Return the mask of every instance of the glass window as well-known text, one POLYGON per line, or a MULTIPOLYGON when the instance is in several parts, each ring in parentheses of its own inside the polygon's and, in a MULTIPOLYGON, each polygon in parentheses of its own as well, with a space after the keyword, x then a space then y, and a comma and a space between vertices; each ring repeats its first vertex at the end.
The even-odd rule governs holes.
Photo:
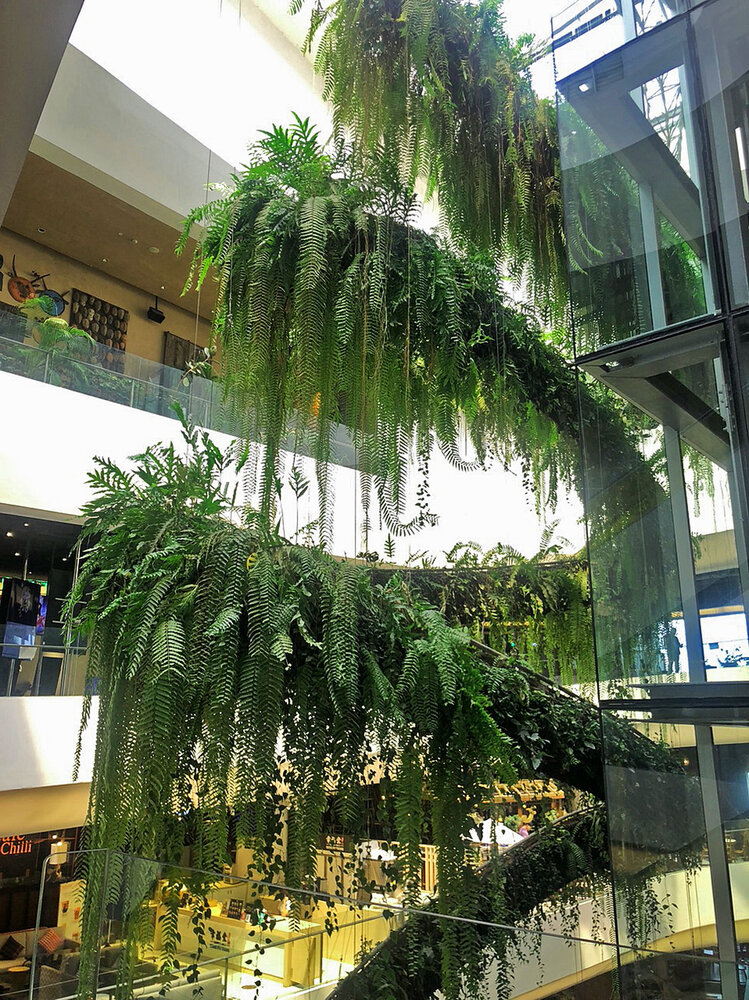
POLYGON ((738 555, 746 552, 743 522, 733 517, 739 493, 732 462, 737 445, 731 438, 733 423, 726 408, 727 396, 719 354, 723 328, 712 326, 616 351, 586 364, 586 369, 623 399, 608 395, 598 418, 584 423, 584 451, 596 646, 602 698, 608 696, 611 685, 636 685, 645 696, 652 685, 667 682, 735 681, 749 679, 749 640, 744 602, 747 572, 738 555), (617 409, 624 424, 631 430, 627 447, 612 448, 609 414, 617 409))
POLYGON ((749 302, 749 281, 747 263, 749 259, 749 4, 744 0, 718 0, 695 8, 690 16, 699 69, 699 80, 707 129, 707 141, 717 193, 717 204, 732 303, 740 306, 749 302))
POLYGON ((703 187, 695 99, 690 79, 691 68, 687 18, 679 17, 666 21, 667 7, 654 2, 636 5, 642 15, 624 32, 632 40, 558 81, 561 154, 573 306, 578 354, 587 354, 604 346, 714 312, 709 231, 703 187), (659 10, 665 22, 652 27, 659 10))
POLYGON ((664 443, 662 430, 656 422, 606 391, 600 417, 584 424, 584 451, 592 597, 600 696, 611 697, 631 686, 688 678, 673 642, 673 624, 682 618, 672 505, 663 461, 664 443), (638 431, 614 444, 607 412, 617 414, 638 431))

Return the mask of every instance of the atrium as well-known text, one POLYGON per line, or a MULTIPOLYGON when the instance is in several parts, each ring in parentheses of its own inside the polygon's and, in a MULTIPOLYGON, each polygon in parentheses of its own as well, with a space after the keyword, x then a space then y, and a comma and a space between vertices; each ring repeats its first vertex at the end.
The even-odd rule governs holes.
POLYGON ((0 164, 0 898, 0 997, 10 1000, 191 1000, 474 1000, 747 1000, 749 990, 749 440, 749 3, 735 0, 375 0, 6 0, 0 7, 0 80, 5 97, 0 164))

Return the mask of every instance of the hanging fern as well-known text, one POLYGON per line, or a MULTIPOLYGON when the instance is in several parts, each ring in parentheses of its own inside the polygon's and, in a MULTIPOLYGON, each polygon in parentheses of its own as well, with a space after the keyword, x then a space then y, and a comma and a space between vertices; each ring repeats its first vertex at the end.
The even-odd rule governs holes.
MULTIPOLYGON (((322 539, 330 536, 332 508, 330 465, 336 461, 332 432, 340 423, 350 430, 356 451, 366 522, 375 498, 390 534, 407 534, 432 521, 424 489, 415 512, 406 512, 406 488, 413 447, 418 447, 420 473, 426 478, 433 441, 457 468, 474 467, 490 460, 520 460, 540 502, 553 502, 559 484, 579 483, 578 381, 562 355, 524 315, 504 303, 496 270, 489 260, 463 254, 411 225, 412 194, 390 178, 383 183, 381 161, 367 171, 345 152, 325 152, 308 122, 297 121, 290 129, 276 128, 252 148, 249 164, 220 199, 196 209, 187 220, 185 234, 196 221, 205 226, 205 238, 196 252, 190 281, 201 282, 211 272, 219 283, 214 335, 221 343, 226 398, 247 440, 258 443, 260 511, 267 516, 274 510, 283 444, 307 435, 317 464, 322 539), (472 453, 461 448, 464 436, 472 453)), ((615 468, 606 475, 614 486, 601 511, 610 521, 658 501, 660 494, 616 408, 584 383, 580 386, 583 427, 594 427, 603 444, 604 463, 624 460, 639 476, 618 484, 615 468)))
MULTIPOLYGON (((366 569, 335 561, 321 552, 289 545, 251 511, 235 522, 232 490, 224 481, 231 465, 206 435, 187 426, 185 459, 173 445, 150 448, 129 472, 101 459, 90 479, 96 498, 87 505, 84 537, 94 539, 66 608, 66 619, 90 637, 89 690, 95 679, 100 704, 87 847, 118 849, 172 863, 179 858, 187 833, 178 816, 196 812, 195 866, 219 872, 227 859, 230 811, 236 816, 238 842, 254 846, 258 868, 292 886, 309 887, 328 793, 341 801, 341 821, 352 828, 358 820, 366 764, 374 746, 394 784, 402 864, 412 893, 417 883, 424 796, 444 798, 458 811, 440 827, 440 881, 447 902, 458 899, 453 883, 462 876, 453 855, 492 782, 513 779, 516 749, 486 712, 484 682, 466 632, 449 627, 438 612, 394 586, 374 586, 366 569), (277 849, 285 809, 290 809, 285 855, 277 849)), ((87 899, 96 899, 105 875, 96 863, 87 874, 87 899)), ((85 947, 93 949, 99 921, 94 916, 84 924, 85 947)))
POLYGON ((315 0, 306 44, 318 41, 316 67, 324 82, 322 95, 332 103, 335 134, 340 139, 350 135, 357 157, 364 158, 384 149, 398 165, 398 175, 409 190, 422 177, 428 195, 435 191, 454 242, 490 252, 506 274, 527 284, 543 313, 566 311, 567 302, 566 260, 564 251, 558 143, 554 102, 537 98, 531 85, 530 68, 540 51, 530 36, 510 41, 496 0, 468 4, 457 0, 336 0, 328 4, 315 0))

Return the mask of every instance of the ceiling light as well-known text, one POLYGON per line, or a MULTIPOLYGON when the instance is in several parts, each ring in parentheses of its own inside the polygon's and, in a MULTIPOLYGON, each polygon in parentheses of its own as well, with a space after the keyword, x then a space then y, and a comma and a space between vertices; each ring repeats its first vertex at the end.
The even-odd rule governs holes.
POLYGON ((20 557, 21 555, 20 551, 17 551, 14 553, 15 557, 20 557))
POLYGON ((37 228, 37 232, 41 234, 47 233, 46 232, 46 228, 41 226, 37 228))
POLYGON ((7 531, 6 533, 6 537, 11 538, 13 537, 14 533, 11 531, 7 531))
POLYGON ((24 522, 24 527, 28 527, 30 526, 29 522, 24 522))
POLYGON ((68 556, 63 556, 62 559, 62 561, 67 561, 68 556))
POLYGON ((590 84, 586 82, 580 83, 578 88, 580 92, 587 93, 590 89, 590 84))
POLYGON ((138 239, 136 238, 132 238, 130 241, 132 245, 137 245, 138 243, 138 239))
POLYGON ((148 248, 149 253, 153 254, 157 254, 160 252, 160 248, 155 246, 152 246, 148 248))
POLYGON ((102 259, 101 257, 101 262, 105 263, 108 262, 108 258, 107 257, 103 257, 102 259))
POLYGON ((124 233, 122 232, 118 232, 118 237, 123 237, 124 235, 124 233))
POLYGON ((165 290, 166 288, 166 286, 165 285, 161 285, 160 288, 161 290, 165 290))

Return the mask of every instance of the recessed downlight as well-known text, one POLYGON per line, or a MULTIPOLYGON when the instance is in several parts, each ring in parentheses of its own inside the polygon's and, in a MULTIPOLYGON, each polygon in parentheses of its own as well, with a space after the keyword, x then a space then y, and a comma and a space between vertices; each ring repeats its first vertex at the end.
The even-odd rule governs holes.
POLYGON ((132 245, 137 245, 139 241, 138 240, 137 238, 132 238, 130 241, 132 245))
POLYGON ((165 290, 167 286, 162 284, 160 287, 161 290, 165 290))
POLYGON ((39 227, 37 227, 37 232, 41 234, 47 233, 46 232, 46 228, 41 226, 39 227))
POLYGON ((101 262, 106 263, 108 262, 108 258, 106 257, 102 257, 101 260, 101 262))
POLYGON ((15 557, 20 557, 21 555, 20 551, 17 551, 14 553, 15 557))
POLYGON ((24 522, 23 525, 24 527, 28 527, 30 526, 29 522, 24 522))
POLYGON ((160 252, 160 248, 155 246, 151 246, 148 248, 148 252, 152 254, 157 254, 160 252))
POLYGON ((7 531, 6 533, 6 537, 10 538, 14 537, 14 535, 13 531, 7 531))

